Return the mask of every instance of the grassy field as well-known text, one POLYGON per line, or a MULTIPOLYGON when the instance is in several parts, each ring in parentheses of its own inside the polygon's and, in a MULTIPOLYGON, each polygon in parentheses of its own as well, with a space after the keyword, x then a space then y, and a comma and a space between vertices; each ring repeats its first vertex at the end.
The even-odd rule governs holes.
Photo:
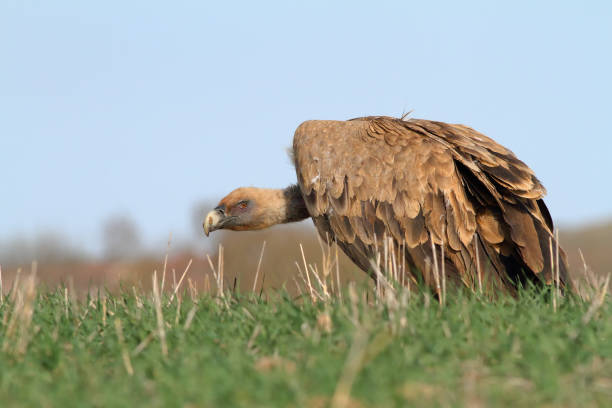
POLYGON ((20 406, 201 406, 205 407, 250 406, 340 407, 395 406, 612 406, 612 304, 603 298, 604 290, 583 301, 575 297, 557 298, 555 311, 551 294, 526 291, 517 299, 482 300, 477 294, 449 293, 444 305, 427 293, 390 289, 377 296, 372 290, 350 285, 340 298, 321 286, 296 300, 282 291, 262 297, 219 292, 215 296, 198 294, 193 290, 160 291, 157 278, 150 293, 126 287, 121 294, 96 293, 78 301, 66 287, 51 291, 38 289, 34 278, 23 275, 9 294, 2 298, 0 308, 0 399, 3 407, 20 406))

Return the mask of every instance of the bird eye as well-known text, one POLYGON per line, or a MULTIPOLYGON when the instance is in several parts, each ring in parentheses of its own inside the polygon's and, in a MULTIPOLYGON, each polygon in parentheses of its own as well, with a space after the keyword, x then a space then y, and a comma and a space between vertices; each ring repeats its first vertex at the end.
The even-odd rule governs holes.
POLYGON ((242 201, 238 203, 238 207, 241 209, 245 209, 248 205, 248 202, 246 201, 242 201))

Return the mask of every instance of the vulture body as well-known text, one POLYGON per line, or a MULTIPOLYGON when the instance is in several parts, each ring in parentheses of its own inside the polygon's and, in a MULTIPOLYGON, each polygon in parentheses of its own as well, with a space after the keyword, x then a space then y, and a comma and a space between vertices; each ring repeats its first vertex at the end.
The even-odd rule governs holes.
MULTIPOLYGON (((481 273, 483 289, 490 293, 501 291, 515 294, 518 286, 529 283, 549 284, 554 280, 551 249, 559 248, 553 235, 553 222, 543 199, 545 190, 530 168, 510 151, 486 136, 466 126, 418 119, 405 120, 387 117, 364 117, 346 121, 313 120, 302 123, 294 133, 293 156, 299 185, 282 190, 241 188, 230 193, 204 221, 205 232, 223 228, 239 230, 258 229, 311 217, 322 239, 328 242, 335 241, 354 263, 373 276, 372 260, 382 253, 385 241, 392 244, 388 249, 401 257, 407 266, 401 281, 415 280, 419 274, 434 289, 433 258, 444 254, 443 269, 448 281, 474 288, 481 273)), ((565 254, 559 249, 559 283, 563 287, 569 284, 565 254)))

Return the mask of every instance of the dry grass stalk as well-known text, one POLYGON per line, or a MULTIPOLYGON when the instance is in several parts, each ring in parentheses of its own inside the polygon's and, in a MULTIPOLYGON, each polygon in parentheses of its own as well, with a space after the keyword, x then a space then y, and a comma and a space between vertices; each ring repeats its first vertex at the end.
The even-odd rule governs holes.
POLYGON ((245 316, 249 319, 255 322, 257 322, 257 321, 250 311, 245 307, 243 306, 242 305, 241 309, 245 316))
POLYGON ((3 291, 2 274, 2 267, 0 264, 0 305, 2 305, 4 300, 3 297, 3 291))
POLYGON ((166 271, 167 267, 168 256, 170 249, 172 237, 172 233, 170 232, 167 245, 167 249, 164 260, 164 264, 163 268, 161 286, 161 293, 163 293, 165 284, 166 271))
POLYGON ((184 271, 170 298, 169 303, 168 301, 167 306, 171 304, 174 298, 177 294, 184 279, 184 278, 192 264, 192 259, 190 259, 187 266, 184 271))
POLYGON ((296 261, 293 263, 295 264, 298 271, 298 275, 302 280, 304 283, 306 287, 308 287, 308 283, 307 283, 306 279, 301 270, 301 268, 298 262, 296 261))
POLYGON ((206 293, 210 294, 211 292, 210 276, 207 273, 204 277, 204 281, 203 288, 204 293, 206 293))
POLYGON ((560 277, 559 275, 560 271, 559 250, 559 231, 557 228, 555 232, 556 252, 556 280, 555 278, 556 286, 556 292, 558 297, 560 297, 560 277))
MULTIPOLYGON (((173 281, 172 289, 176 288, 177 284, 176 279, 176 271, 173 267, 172 271, 173 281)), ((164 292, 160 291, 161 294, 164 294, 162 293, 164 292)))
POLYGON ((578 250, 582 261, 584 269, 582 274, 578 278, 574 280, 574 286, 580 297, 586 301, 593 301, 596 297, 600 296, 600 289, 604 284, 606 278, 593 272, 586 262, 582 250, 578 250))
POLYGON ((377 251, 375 259, 376 261, 374 265, 375 265, 375 273, 377 277, 376 280, 376 288, 375 286, 376 292, 375 291, 376 298, 376 302, 378 302, 378 299, 382 297, 382 286, 380 280, 385 278, 384 277, 384 276, 380 269, 381 254, 377 251))
POLYGON ((106 299, 106 298, 103 294, 102 299, 102 322, 104 328, 106 325, 107 308, 106 299))
POLYGON ((218 296, 222 296, 223 293, 219 275, 216 270, 209 255, 207 253, 207 259, 211 268, 215 282, 217 286, 217 292, 218 296))
MULTIPOLYGON (((33 272, 15 287, 10 297, 15 300, 11 302, 13 306, 10 312, 10 318, 7 323, 4 335, 4 340, 2 348, 3 351, 20 356, 24 355, 27 350, 31 335, 30 329, 35 306, 36 292, 36 278, 35 274, 36 268, 33 268, 33 272)), ((8 311, 5 316, 9 314, 8 311)))
POLYGON ((256 271, 256 273, 253 284, 253 288, 252 293, 255 294, 256 292, 256 287, 258 279, 260 269, 266 245, 266 241, 264 240, 260 254, 260 255, 256 271))
POLYGON ((331 294, 337 297, 338 296, 337 294, 338 292, 335 286, 335 281, 334 283, 333 275, 329 280, 329 289, 331 294))
POLYGON ((389 266, 389 253, 388 242, 388 238, 385 233, 383 236, 383 256, 384 262, 383 271, 387 277, 390 275, 389 266))
POLYGON ((301 298, 303 296, 303 292, 301 288, 301 287, 298 282, 295 278, 296 277, 292 277, 293 280, 297 289, 299 295, 297 295, 301 298))
MULTIPOLYGON (((332 248, 330 244, 329 237, 326 238, 326 244, 319 235, 317 238, 321 252, 322 261, 321 266, 321 273, 320 273, 317 265, 311 266, 310 264, 311 270, 319 282, 319 284, 323 292, 322 296, 327 300, 332 300, 332 294, 337 292, 334 287, 334 280, 332 271, 333 271, 335 260, 332 256, 332 248)), ((338 280, 338 291, 340 287, 339 280, 338 280)))
POLYGON ((382 292, 382 286, 384 286, 386 290, 390 291, 394 294, 395 290, 385 277, 381 271, 379 265, 372 260, 370 260, 371 265, 373 269, 377 279, 376 278, 377 285, 379 288, 376 293, 377 297, 381 296, 382 292))
POLYGON ((222 245, 219 245, 219 249, 218 270, 215 268, 209 255, 207 253, 207 259, 213 273, 213 276, 215 279, 217 287, 217 295, 223 302, 227 308, 229 308, 229 304, 224 292, 223 287, 223 272, 224 264, 223 257, 224 253, 222 245))
POLYGON ((263 270, 262 277, 262 281, 260 290, 259 295, 259 297, 260 299, 263 293, 263 290, 265 282, 266 272, 267 271, 263 270))
POLYGON ((588 272, 588 267, 583 254, 582 250, 579 248, 578 250, 581 260, 582 261, 585 274, 588 272))
POLYGON ((475 235, 473 241, 474 239, 474 244, 476 263, 477 276, 479 292, 481 295, 483 292, 482 283, 482 279, 480 261, 479 251, 478 244, 478 239, 476 235, 475 235))
POLYGON ((552 237, 549 237, 549 245, 550 259, 552 276, 553 280, 552 285, 553 283, 553 311, 556 312, 557 308, 557 292, 555 288, 555 272, 554 257, 553 250, 552 237))
POLYGON ((363 328, 359 328, 355 333, 351 347, 348 354, 346 362, 332 398, 330 406, 334 408, 342 408, 347 406, 351 399, 350 398, 351 389, 357 375, 361 368, 368 341, 368 337, 367 333, 363 328))
POLYGON ((442 305, 442 298, 441 289, 440 274, 437 257, 435 245, 432 236, 431 240, 431 244, 433 261, 433 266, 434 278, 436 286, 436 292, 438 296, 439 304, 442 305))
POLYGON ((328 312, 324 311, 325 312, 320 312, 317 316, 317 327, 322 331, 326 333, 331 333, 331 332, 333 328, 333 323, 331 318, 328 312))
POLYGON ((394 246, 392 238, 390 238, 391 258, 392 264, 391 264, 393 272, 393 280, 396 284, 399 283, 398 268, 395 250, 395 246, 394 246))
POLYGON ((177 299, 177 304, 175 316, 175 326, 179 326, 181 308, 182 304, 182 301, 180 296, 178 296, 177 299))
POLYGON ((335 244, 335 265, 337 284, 337 293, 339 297, 340 302, 342 302, 342 293, 340 281, 339 267, 338 246, 336 242, 335 244))
POLYGON ((251 335, 247 344, 247 350, 254 354, 256 350, 254 346, 255 341, 260 332, 262 328, 261 324, 258 323, 255 327, 252 334, 251 335))
POLYGON ((302 244, 301 243, 299 244, 300 248, 303 262, 304 266, 304 273, 306 274, 307 282, 311 297, 311 301, 316 302, 316 298, 313 293, 313 289, 308 271, 308 268, 304 253, 302 244))
MULTIPOLYGON (((87 306, 84 312, 79 318, 75 328, 75 333, 81 326, 85 319, 88 315, 90 310, 90 306, 94 303, 92 302, 90 302, 87 306)), ((93 306, 93 309, 95 309, 95 306, 93 306)))
MULTIPOLYGON (((78 315, 78 307, 77 292, 75 289, 73 276, 69 276, 68 279, 68 295, 70 309, 73 315, 74 316, 78 315)), ((34 262, 33 264, 33 268, 37 267, 37 266, 34 262)))
MULTIPOLYGON (((298 262, 296 260, 295 264, 298 270, 298 273, 300 277, 308 288, 309 290, 309 294, 313 303, 316 302, 317 298, 323 300, 323 299, 319 293, 314 289, 310 283, 310 279, 305 277, 300 266, 298 262)), ((308 273, 307 270, 306 273, 308 273)))
POLYGON ((129 376, 133 376, 134 372, 131 362, 129 354, 126 349, 123 334, 121 322, 119 318, 116 318, 114 322, 119 344, 121 349, 122 358, 125 369, 129 376))
POLYGON ((184 324, 184 329, 185 331, 189 329, 193 321, 195 315, 197 311, 197 307, 195 304, 188 313, 184 324))
POLYGON ((22 269, 18 268, 16 272, 16 275, 13 281, 13 283, 10 290, 9 299, 10 302, 13 303, 15 299, 16 294, 16 290, 20 282, 21 275, 22 269))
POLYGON ((403 287, 405 286, 408 292, 408 296, 412 295, 411 294, 411 278, 408 276, 406 276, 406 262, 405 264, 406 256, 406 244, 404 238, 402 241, 402 261, 401 282, 401 286, 403 287))
POLYGON ((317 266, 315 265, 316 266, 309 265, 311 271, 317 280, 322 290, 322 294, 320 294, 320 296, 323 300, 330 299, 331 297, 327 289, 327 285, 323 282, 325 282, 325 278, 321 279, 319 275, 317 266))
MULTIPOLYGON (((317 241, 320 247, 322 255, 322 270, 323 280, 326 281, 328 277, 331 273, 333 262, 331 256, 331 246, 328 244, 324 244, 324 243, 319 235, 317 235, 317 241), (327 248, 327 251, 324 249, 327 248)), ((329 242, 329 237, 327 237, 327 242, 329 242)), ((333 279, 332 281, 332 288, 333 286, 333 279)))
POLYGON ((138 294, 135 286, 132 286, 132 290, 134 297, 136 301, 136 305, 138 309, 142 309, 143 308, 143 304, 138 294))
POLYGON ((350 282, 348 286, 348 294, 349 300, 351 307, 352 314, 349 318, 355 327, 360 327, 359 318, 359 303, 358 305, 359 299, 355 287, 355 282, 350 282))
POLYGON ((224 248, 221 244, 219 247, 218 268, 217 270, 219 275, 219 285, 218 287, 221 295, 223 295, 224 291, 224 248))
POLYGON ((168 253, 166 253, 164 260, 163 268, 162 272, 161 289, 162 294, 165 286, 166 274, 167 267, 168 253))
POLYGON ((161 304, 162 304, 158 286, 157 277, 157 272, 155 271, 153 275, 153 295, 154 305, 156 313, 157 323, 157 329, 161 344, 162 355, 166 358, 168 354, 168 350, 166 340, 165 326, 161 304))
POLYGON ((135 357, 141 353, 152 340, 154 337, 154 332, 151 332, 146 338, 142 340, 140 344, 132 351, 132 356, 135 357))
POLYGON ((191 279, 192 278, 188 278, 188 281, 189 291, 192 302, 197 304, 198 302, 198 294, 196 285, 195 285, 191 279))
POLYGON ((596 312, 603 304, 605 300, 606 295, 608 291, 608 287, 610 279, 610 274, 608 274, 598 294, 598 296, 594 296, 593 302, 585 314, 582 319, 583 324, 587 324, 592 318, 596 312))
POLYGON ((441 267, 442 289, 442 304, 445 305, 446 303, 446 284, 445 263, 445 247, 443 244, 441 247, 441 267))
POLYGON ((400 286, 404 288, 405 278, 405 241, 403 238, 402 241, 398 250, 398 256, 401 256, 401 260, 402 260, 401 264, 400 277, 400 286))
POLYGON ((68 306, 68 288, 66 287, 64 287, 64 301, 65 313, 65 317, 67 318, 69 317, 68 306))

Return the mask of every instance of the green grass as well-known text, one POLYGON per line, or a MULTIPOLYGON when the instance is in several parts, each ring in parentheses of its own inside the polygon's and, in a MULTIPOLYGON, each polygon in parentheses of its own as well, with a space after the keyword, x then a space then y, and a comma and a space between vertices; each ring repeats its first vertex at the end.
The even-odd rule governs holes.
POLYGON ((429 296, 403 293, 388 297, 375 304, 371 292, 367 301, 358 289, 346 293, 342 302, 336 298, 325 302, 296 301, 281 293, 265 301, 252 296, 220 298, 183 296, 179 311, 176 299, 170 304, 167 294, 162 301, 167 356, 163 351, 153 295, 148 293, 95 296, 79 302, 70 299, 62 289, 40 294, 25 285, 0 305, 0 400, 3 406, 140 406, 155 407, 178 406, 298 406, 378 406, 612 406, 612 305, 605 301, 598 310, 588 313, 591 303, 573 298, 562 299, 555 313, 547 294, 523 293, 519 299, 504 298, 493 302, 480 300, 476 295, 450 294, 444 308, 429 296), (123 339, 119 338, 116 321, 121 324, 123 339))

